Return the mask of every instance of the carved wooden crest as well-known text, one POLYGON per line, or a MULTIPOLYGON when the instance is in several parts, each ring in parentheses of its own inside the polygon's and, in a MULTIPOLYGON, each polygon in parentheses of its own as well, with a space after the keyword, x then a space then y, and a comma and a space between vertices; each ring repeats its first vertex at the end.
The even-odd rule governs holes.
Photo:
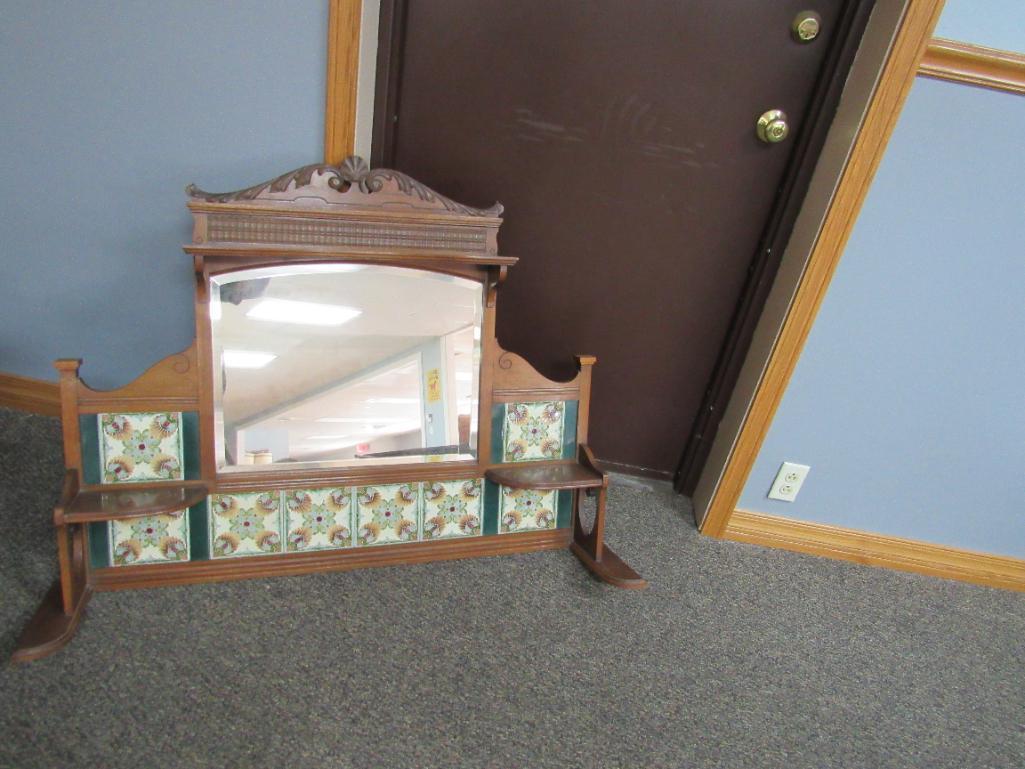
POLYGON ((486 209, 475 208, 456 202, 398 171, 380 168, 371 170, 365 161, 357 156, 350 156, 341 165, 316 164, 305 166, 260 184, 238 191, 222 193, 208 193, 191 184, 185 189, 192 200, 210 203, 259 203, 325 206, 352 206, 382 208, 408 208, 474 217, 497 218, 503 213, 503 206, 498 202, 486 209))

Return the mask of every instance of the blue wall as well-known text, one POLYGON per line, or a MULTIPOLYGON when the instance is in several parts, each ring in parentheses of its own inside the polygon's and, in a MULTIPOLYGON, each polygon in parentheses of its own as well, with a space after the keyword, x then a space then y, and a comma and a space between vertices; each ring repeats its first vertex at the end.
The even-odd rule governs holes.
POLYGON ((53 358, 84 357, 83 377, 93 386, 112 387, 126 383, 160 358, 186 347, 194 336, 191 259, 179 249, 192 238, 184 188, 191 181, 208 190, 237 189, 322 158, 327 26, 327 0, 218 2, 208 0, 51 2, 7 0, 0 5, 0 165, 2 169, 0 236, 5 282, 0 310, 0 371, 54 380, 53 358))
POLYGON ((742 508, 988 552, 1025 557, 1025 192, 1025 162, 1021 127, 1025 122, 1025 97, 919 77, 914 86, 803 353, 740 502, 742 508), (771 501, 765 497, 781 461, 809 464, 812 469, 795 504, 771 501))
POLYGON ((1025 2, 1021 0, 946 0, 943 12, 934 33, 938 37, 962 41, 983 46, 1017 52, 1025 52, 1025 2))

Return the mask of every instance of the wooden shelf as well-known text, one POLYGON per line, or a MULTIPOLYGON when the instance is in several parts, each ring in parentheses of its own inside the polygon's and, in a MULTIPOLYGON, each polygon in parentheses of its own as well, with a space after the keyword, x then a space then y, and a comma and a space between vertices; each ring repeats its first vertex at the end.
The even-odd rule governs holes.
POLYGON ((603 487, 603 474, 578 464, 554 464, 552 465, 506 466, 491 468, 485 472, 485 477, 497 484, 511 488, 544 490, 561 489, 582 489, 603 487))
POLYGON ((164 514, 186 509, 206 498, 209 490, 204 484, 152 487, 142 489, 120 488, 116 490, 94 490, 80 491, 63 511, 64 523, 86 523, 164 514))

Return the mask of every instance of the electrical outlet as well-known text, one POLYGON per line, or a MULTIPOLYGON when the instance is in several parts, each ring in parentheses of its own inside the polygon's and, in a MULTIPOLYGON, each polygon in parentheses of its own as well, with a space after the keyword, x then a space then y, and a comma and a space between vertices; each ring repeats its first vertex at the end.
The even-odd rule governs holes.
POLYGON ((810 466, 788 462, 784 462, 772 484, 767 498, 788 502, 794 502, 810 469, 810 466))

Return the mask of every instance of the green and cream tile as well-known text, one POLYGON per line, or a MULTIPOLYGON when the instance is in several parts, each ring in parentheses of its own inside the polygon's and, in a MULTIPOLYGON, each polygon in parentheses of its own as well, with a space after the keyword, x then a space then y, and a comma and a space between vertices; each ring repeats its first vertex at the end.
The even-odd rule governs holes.
POLYGON ((358 545, 389 544, 418 541, 420 528, 420 483, 405 483, 361 487, 357 488, 356 539, 358 545))
POLYGON ((351 513, 354 507, 352 500, 354 489, 350 487, 328 488, 290 491, 285 493, 285 505, 287 525, 286 544, 287 551, 292 552, 349 547, 353 545, 351 513))
POLYGON ((188 514, 184 510, 165 514, 108 521, 110 558, 110 563, 115 566, 122 566, 153 563, 162 563, 189 560, 188 514))
POLYGON ((424 540, 481 535, 482 501, 482 479, 467 480, 424 482, 423 487, 423 519, 422 536, 424 540))
POLYGON ((517 489, 502 487, 499 497, 499 533, 509 533, 534 530, 556 529, 557 517, 557 491, 542 491, 530 489, 517 489))
POLYGON ((506 406, 504 426, 504 461, 509 462, 560 459, 562 452, 563 433, 565 424, 565 404, 560 401, 546 401, 542 402, 510 403, 506 406))
POLYGON ((180 412, 145 412, 137 413, 98 414, 100 461, 104 483, 152 481, 181 479, 183 462, 180 412))
POLYGON ((216 558, 271 554, 281 552, 281 494, 275 491, 229 494, 214 494, 209 497, 211 557, 216 558))

